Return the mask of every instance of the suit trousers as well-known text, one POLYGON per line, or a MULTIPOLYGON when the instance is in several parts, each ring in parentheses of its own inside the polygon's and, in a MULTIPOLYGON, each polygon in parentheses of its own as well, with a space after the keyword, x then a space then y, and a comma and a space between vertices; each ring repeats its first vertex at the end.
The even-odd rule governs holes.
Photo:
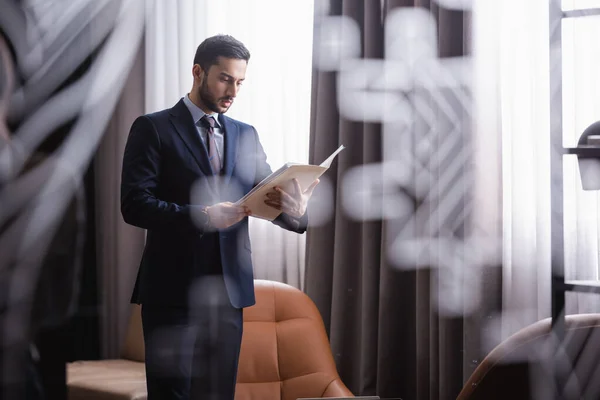
POLYGON ((148 400, 171 400, 206 399, 233 400, 234 396, 243 327, 243 311, 232 306, 229 301, 222 275, 209 275, 201 278, 193 284, 190 304, 188 308, 142 304, 142 321, 145 344, 146 372, 148 400))

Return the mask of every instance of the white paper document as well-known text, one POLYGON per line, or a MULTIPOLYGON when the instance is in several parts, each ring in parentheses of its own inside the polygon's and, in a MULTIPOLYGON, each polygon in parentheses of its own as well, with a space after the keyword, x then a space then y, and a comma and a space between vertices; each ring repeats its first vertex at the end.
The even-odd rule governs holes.
POLYGON ((319 165, 313 165, 293 163, 287 163, 264 179, 242 198, 234 204, 247 207, 251 210, 253 218, 254 217, 270 220, 277 218, 282 212, 265 204, 266 194, 273 190, 274 186, 278 186, 288 193, 294 193, 294 189, 293 178, 297 179, 303 191, 307 189, 313 182, 326 172, 335 158, 345 147, 342 145, 319 165))

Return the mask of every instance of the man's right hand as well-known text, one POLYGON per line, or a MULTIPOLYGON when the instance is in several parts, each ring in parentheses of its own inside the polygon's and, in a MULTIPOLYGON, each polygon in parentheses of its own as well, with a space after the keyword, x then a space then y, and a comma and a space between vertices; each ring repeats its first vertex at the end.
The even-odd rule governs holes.
POLYGON ((247 207, 237 206, 230 202, 223 202, 205 208, 209 218, 210 226, 217 229, 225 229, 237 223, 247 216, 251 215, 250 211, 247 207))

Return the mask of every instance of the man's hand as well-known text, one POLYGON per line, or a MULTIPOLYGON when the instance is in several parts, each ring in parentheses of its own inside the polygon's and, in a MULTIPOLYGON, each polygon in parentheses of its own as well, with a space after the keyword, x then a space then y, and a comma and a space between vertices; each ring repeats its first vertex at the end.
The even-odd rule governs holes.
POLYGON ((294 189, 293 193, 287 193, 279 187, 275 187, 273 191, 267 193, 265 203, 270 206, 282 211, 286 214, 296 218, 301 218, 305 213, 308 202, 315 188, 319 182, 318 178, 303 192, 297 179, 293 179, 294 189))
POLYGON ((237 206, 230 202, 219 203, 205 208, 208 215, 210 226, 217 229, 225 229, 237 223, 247 216, 251 214, 249 209, 247 207, 237 206))

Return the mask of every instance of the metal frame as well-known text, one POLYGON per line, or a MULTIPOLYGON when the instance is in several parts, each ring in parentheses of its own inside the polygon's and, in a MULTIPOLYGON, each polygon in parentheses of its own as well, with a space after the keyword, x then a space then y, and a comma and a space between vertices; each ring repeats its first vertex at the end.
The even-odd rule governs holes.
POLYGON ((562 380, 557 368, 562 352, 560 347, 563 341, 565 333, 565 296, 567 291, 577 292, 600 293, 600 281, 565 281, 563 215, 564 211, 563 186, 563 155, 568 154, 575 154, 585 157, 600 157, 600 150, 596 148, 585 147, 575 148, 563 148, 563 97, 562 82, 563 78, 562 59, 562 21, 567 18, 580 18, 600 15, 600 7, 562 11, 562 0, 549 0, 550 88, 550 116, 551 154, 550 158, 551 168, 551 244, 552 252, 551 257, 552 279, 551 285, 552 301, 552 327, 559 345, 554 354, 554 371, 556 398, 561 399, 562 380))

